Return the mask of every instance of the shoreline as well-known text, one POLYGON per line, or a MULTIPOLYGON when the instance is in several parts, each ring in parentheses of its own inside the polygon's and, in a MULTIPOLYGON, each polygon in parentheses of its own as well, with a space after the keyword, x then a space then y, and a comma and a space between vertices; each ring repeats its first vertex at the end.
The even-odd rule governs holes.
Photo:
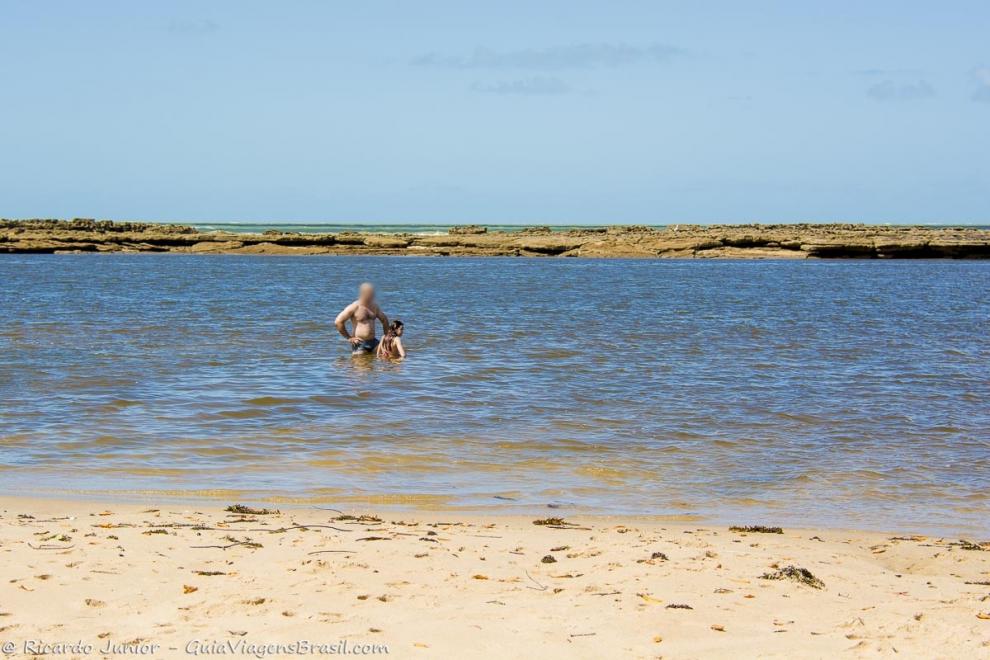
POLYGON ((226 512, 221 505, 128 504, 0 496, 0 549, 4 552, 0 638, 21 645, 27 640, 92 644, 96 654, 107 645, 159 645, 154 657, 185 657, 190 641, 267 645, 307 642, 385 645, 392 657, 465 657, 520 656, 537 650, 550 657, 810 657, 894 653, 928 657, 977 657, 990 649, 990 544, 929 536, 842 530, 802 529, 735 531, 720 525, 650 520, 635 516, 566 515, 563 521, 516 515, 499 516, 425 511, 378 513, 372 505, 351 512, 314 508, 264 512, 249 508, 226 512))
POLYGON ((966 227, 898 226, 850 224, 736 225, 676 225, 663 228, 621 226, 555 231, 545 225, 508 232, 490 231, 480 226, 452 227, 448 234, 376 233, 350 231, 333 233, 301 233, 273 230, 253 234, 227 231, 199 231, 193 226, 88 220, 0 220, 0 253, 151 252, 198 254, 311 255, 502 256, 615 258, 730 259, 821 259, 830 258, 887 259, 914 258, 990 259, 990 229, 966 227))
POLYGON ((364 493, 311 496, 222 489, 208 491, 158 490, 116 490, 112 491, 57 489, 27 497, 11 494, 15 490, 0 491, 0 507, 7 501, 25 500, 57 504, 78 501, 94 506, 159 507, 213 509, 225 506, 229 502, 241 502, 252 506, 278 509, 287 514, 331 507, 353 510, 373 510, 384 516, 425 515, 439 517, 487 518, 494 520, 547 516, 594 519, 619 519, 647 524, 663 524, 689 526, 725 527, 736 524, 762 524, 838 533, 862 533, 909 536, 916 535, 947 538, 989 538, 986 527, 915 522, 897 522, 889 524, 874 524, 868 520, 819 520, 794 526, 793 522, 806 518, 801 512, 772 512, 758 508, 724 508, 717 512, 691 509, 661 513, 648 513, 596 507, 588 504, 504 500, 494 496, 491 502, 456 503, 431 495, 368 492, 364 493))

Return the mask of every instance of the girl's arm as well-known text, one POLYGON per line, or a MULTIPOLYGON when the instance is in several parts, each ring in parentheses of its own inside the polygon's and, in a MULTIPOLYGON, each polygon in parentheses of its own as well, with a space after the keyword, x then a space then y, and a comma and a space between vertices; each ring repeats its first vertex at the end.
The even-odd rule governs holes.
POLYGON ((405 358, 406 354, 400 338, 396 337, 394 341, 394 347, 398 354, 400 358, 405 358))

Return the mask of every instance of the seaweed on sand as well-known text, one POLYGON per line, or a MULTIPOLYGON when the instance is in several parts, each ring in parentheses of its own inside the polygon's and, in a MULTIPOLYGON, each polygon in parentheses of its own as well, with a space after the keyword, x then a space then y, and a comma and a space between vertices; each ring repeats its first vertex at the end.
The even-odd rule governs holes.
POLYGON ((812 574, 811 572, 803 568, 790 565, 772 572, 764 573, 760 579, 773 580, 779 580, 788 579, 796 581, 816 589, 823 589, 825 586, 824 582, 812 574))
POLYGON ((266 509, 257 509, 239 504, 235 504, 226 507, 225 511, 243 515, 272 515, 280 513, 278 510, 266 509))
POLYGON ((771 527, 760 525, 756 525, 754 526, 732 526, 728 529, 735 532, 758 533, 779 534, 783 534, 783 531, 781 527, 771 527))

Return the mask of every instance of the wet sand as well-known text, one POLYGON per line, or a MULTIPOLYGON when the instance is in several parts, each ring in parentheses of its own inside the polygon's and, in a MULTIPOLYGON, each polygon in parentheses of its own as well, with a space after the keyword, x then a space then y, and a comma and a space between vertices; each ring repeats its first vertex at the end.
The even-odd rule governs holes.
POLYGON ((107 504, 5 497, 0 500, 0 550, 3 554, 0 588, 0 642, 14 642, 20 652, 26 640, 92 644, 94 658, 111 643, 130 649, 157 647, 154 657, 185 657, 188 644, 273 644, 305 640, 313 644, 386 645, 391 657, 624 657, 831 657, 835 656, 986 657, 990 652, 990 544, 932 537, 858 531, 785 529, 782 533, 746 532, 639 517, 576 516, 563 522, 530 517, 421 512, 383 513, 307 508, 272 513, 230 512, 216 506, 107 504))

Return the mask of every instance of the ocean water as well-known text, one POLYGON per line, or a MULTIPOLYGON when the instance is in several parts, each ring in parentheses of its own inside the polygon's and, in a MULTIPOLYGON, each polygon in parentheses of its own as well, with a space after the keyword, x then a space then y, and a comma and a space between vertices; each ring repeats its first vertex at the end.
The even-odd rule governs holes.
POLYGON ((873 528, 986 536, 990 526, 990 263, 938 261, 731 262, 442 258, 113 255, 7 255, 0 266, 0 493, 280 502, 374 510, 411 506, 572 515, 582 512, 659 515, 703 521, 873 528), (376 282, 385 312, 406 322, 409 358, 400 364, 351 357, 331 322, 365 279, 376 282))

